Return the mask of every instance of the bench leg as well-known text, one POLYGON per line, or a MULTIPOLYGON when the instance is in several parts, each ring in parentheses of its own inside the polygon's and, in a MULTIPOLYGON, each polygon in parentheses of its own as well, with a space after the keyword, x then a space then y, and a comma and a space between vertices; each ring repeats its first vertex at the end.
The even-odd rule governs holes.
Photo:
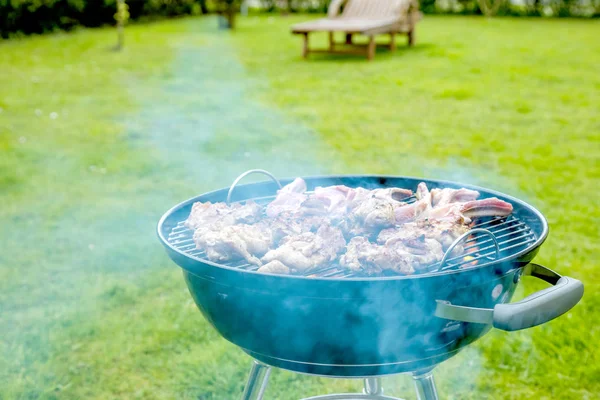
POLYGON ((408 46, 411 47, 414 45, 415 39, 415 30, 413 26, 407 34, 408 38, 408 46))
POLYGON ((308 57, 309 49, 309 42, 308 37, 309 39, 308 32, 304 32, 306 33, 303 33, 303 45, 302 56, 303 58, 307 58, 308 57))
POLYGON ((332 51, 334 50, 334 34, 333 32, 329 32, 329 50, 332 51))
POLYGON ((345 44, 350 45, 353 43, 352 40, 353 34, 351 33, 346 33, 345 40, 345 44))
POLYGON ((369 36, 369 43, 367 47, 367 57, 369 61, 373 59, 375 54, 375 37, 376 36, 373 35, 369 36))
POLYGON ((390 35, 390 40, 389 49, 392 53, 393 52, 396 50, 396 32, 391 32, 390 35))

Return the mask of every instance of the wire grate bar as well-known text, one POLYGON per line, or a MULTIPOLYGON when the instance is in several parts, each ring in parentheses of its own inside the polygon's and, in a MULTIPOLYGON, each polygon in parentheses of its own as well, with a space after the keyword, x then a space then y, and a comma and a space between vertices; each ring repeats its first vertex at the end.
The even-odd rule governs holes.
MULTIPOLYGON (((493 249, 496 247, 492 245, 482 248, 476 248, 474 252, 466 253, 448 259, 447 261, 450 262, 462 259, 468 256, 473 256, 477 254, 477 252, 489 249, 493 249)), ((522 240, 532 235, 526 234, 518 237, 507 240, 501 241, 497 241, 500 248, 500 252, 502 253, 506 250, 504 246, 506 244, 516 240, 522 240)), ((471 261, 465 261, 465 264, 471 261)), ((496 254, 493 252, 489 254, 496 254)), ((440 265, 437 263, 433 265, 440 265)), ((492 241, 488 241, 488 243, 490 242, 492 241)), ((476 247, 478 246, 473 246, 476 247)))
MULTIPOLYGON (((521 229, 514 231, 513 231, 500 235, 496 235, 496 232, 493 232, 497 240, 500 239, 524 232, 527 234, 524 236, 530 235, 532 234, 528 227, 526 228, 521 229)), ((480 242, 476 242, 476 244, 464 247, 463 249, 466 251, 472 248, 476 248, 482 245, 494 242, 490 239, 487 239, 480 242)), ((470 243, 474 240, 469 240, 470 243)), ((523 236, 525 235, 520 235, 523 236)))
POLYGON ((506 217, 495 217, 491 220, 482 222, 474 225, 473 228, 481 228, 485 226, 486 225, 492 224, 495 222, 501 221, 504 219, 503 223, 512 222, 510 221, 516 220, 513 216, 510 216, 506 217))
MULTIPOLYGON (((442 268, 441 271, 445 271, 459 267, 462 265, 474 262, 483 258, 493 259, 489 256, 495 255, 495 251, 496 250, 474 256, 469 256, 472 258, 461 263, 451 264, 447 263, 447 265, 442 268)), ((512 246, 508 246, 502 250, 505 251, 517 247, 521 247, 526 244, 536 241, 532 238, 524 242, 519 243, 512 246)))

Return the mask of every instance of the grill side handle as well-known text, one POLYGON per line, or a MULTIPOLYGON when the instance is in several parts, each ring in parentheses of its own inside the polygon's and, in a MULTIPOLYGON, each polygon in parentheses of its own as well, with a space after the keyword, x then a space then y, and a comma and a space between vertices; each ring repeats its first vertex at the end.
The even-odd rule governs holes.
POLYGON ((438 300, 435 313, 437 317, 465 322, 491 324, 496 328, 507 331, 514 331, 533 327, 552 320, 565 313, 575 306, 583 296, 584 288, 582 282, 570 277, 562 276, 543 266, 536 264, 529 264, 524 269, 523 274, 541 279, 553 285, 550 287, 537 292, 516 303, 504 304, 498 304, 492 309, 468 307, 454 305, 449 302, 438 300))
POLYGON ((236 178, 231 185, 227 194, 226 203, 229 204, 231 203, 231 197, 234 190, 237 184, 245 177, 251 174, 262 174, 267 176, 270 178, 278 185, 279 189, 282 189, 282 186, 279 180, 271 173, 265 170, 261 169, 251 169, 253 170, 248 170, 243 173, 236 178))

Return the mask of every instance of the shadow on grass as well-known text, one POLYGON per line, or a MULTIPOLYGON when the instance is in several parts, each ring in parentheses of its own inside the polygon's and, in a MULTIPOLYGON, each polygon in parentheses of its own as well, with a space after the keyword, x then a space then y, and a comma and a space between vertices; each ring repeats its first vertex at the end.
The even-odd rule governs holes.
MULTIPOLYGON (((383 60, 388 60, 394 58, 404 58, 412 55, 434 50, 438 47, 435 44, 429 43, 420 44, 410 48, 408 45, 401 43, 397 46, 396 50, 392 52, 387 46, 387 43, 377 43, 376 53, 374 59, 370 62, 377 62, 383 60)), ((338 54, 316 53, 310 54, 306 61, 321 62, 340 61, 356 63, 361 63, 368 62, 366 55, 366 47, 365 50, 365 55, 357 54, 338 54)), ((358 46, 354 46, 355 49, 359 47, 366 46, 366 43, 357 42, 358 46)), ((353 46, 339 46, 338 49, 349 49, 353 46)))

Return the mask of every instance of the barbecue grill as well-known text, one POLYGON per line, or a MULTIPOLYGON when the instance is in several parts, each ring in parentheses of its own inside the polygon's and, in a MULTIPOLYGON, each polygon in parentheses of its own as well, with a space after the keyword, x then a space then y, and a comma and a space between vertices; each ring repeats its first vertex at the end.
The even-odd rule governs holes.
POLYGON ((548 234, 547 222, 539 211, 523 201, 488 189, 445 181, 389 176, 324 176, 304 178, 310 191, 319 186, 342 185, 372 189, 390 187, 416 189, 419 182, 425 182, 429 188, 467 188, 479 191, 482 198, 497 197, 514 205, 511 216, 478 219, 470 231, 458 238, 446 252, 442 260, 413 275, 362 276, 332 264, 300 276, 257 273, 258 267, 244 261, 210 262, 202 250, 197 250, 192 238, 193 232, 183 225, 194 202, 243 202, 250 200, 266 205, 275 198, 276 191, 291 180, 278 180, 266 170, 251 170, 239 176, 230 187, 201 195, 175 206, 162 217, 158 225, 158 235, 171 259, 181 267, 190 292, 201 312, 222 336, 255 358, 242 400, 262 400, 272 366, 319 376, 364 378, 364 393, 317 396, 310 399, 394 399, 383 395, 379 376, 400 373, 412 373, 419 400, 438 399, 432 374, 433 368, 488 332, 493 327, 509 331, 524 329, 547 322, 571 309, 583 296, 583 284, 576 279, 564 277, 545 267, 531 263, 548 234), (554 285, 515 303, 509 304, 521 276, 533 276, 554 285), (251 173, 261 173, 271 177, 270 181, 239 185, 240 180, 251 173), (457 244, 465 250, 459 255, 450 255, 457 244))

